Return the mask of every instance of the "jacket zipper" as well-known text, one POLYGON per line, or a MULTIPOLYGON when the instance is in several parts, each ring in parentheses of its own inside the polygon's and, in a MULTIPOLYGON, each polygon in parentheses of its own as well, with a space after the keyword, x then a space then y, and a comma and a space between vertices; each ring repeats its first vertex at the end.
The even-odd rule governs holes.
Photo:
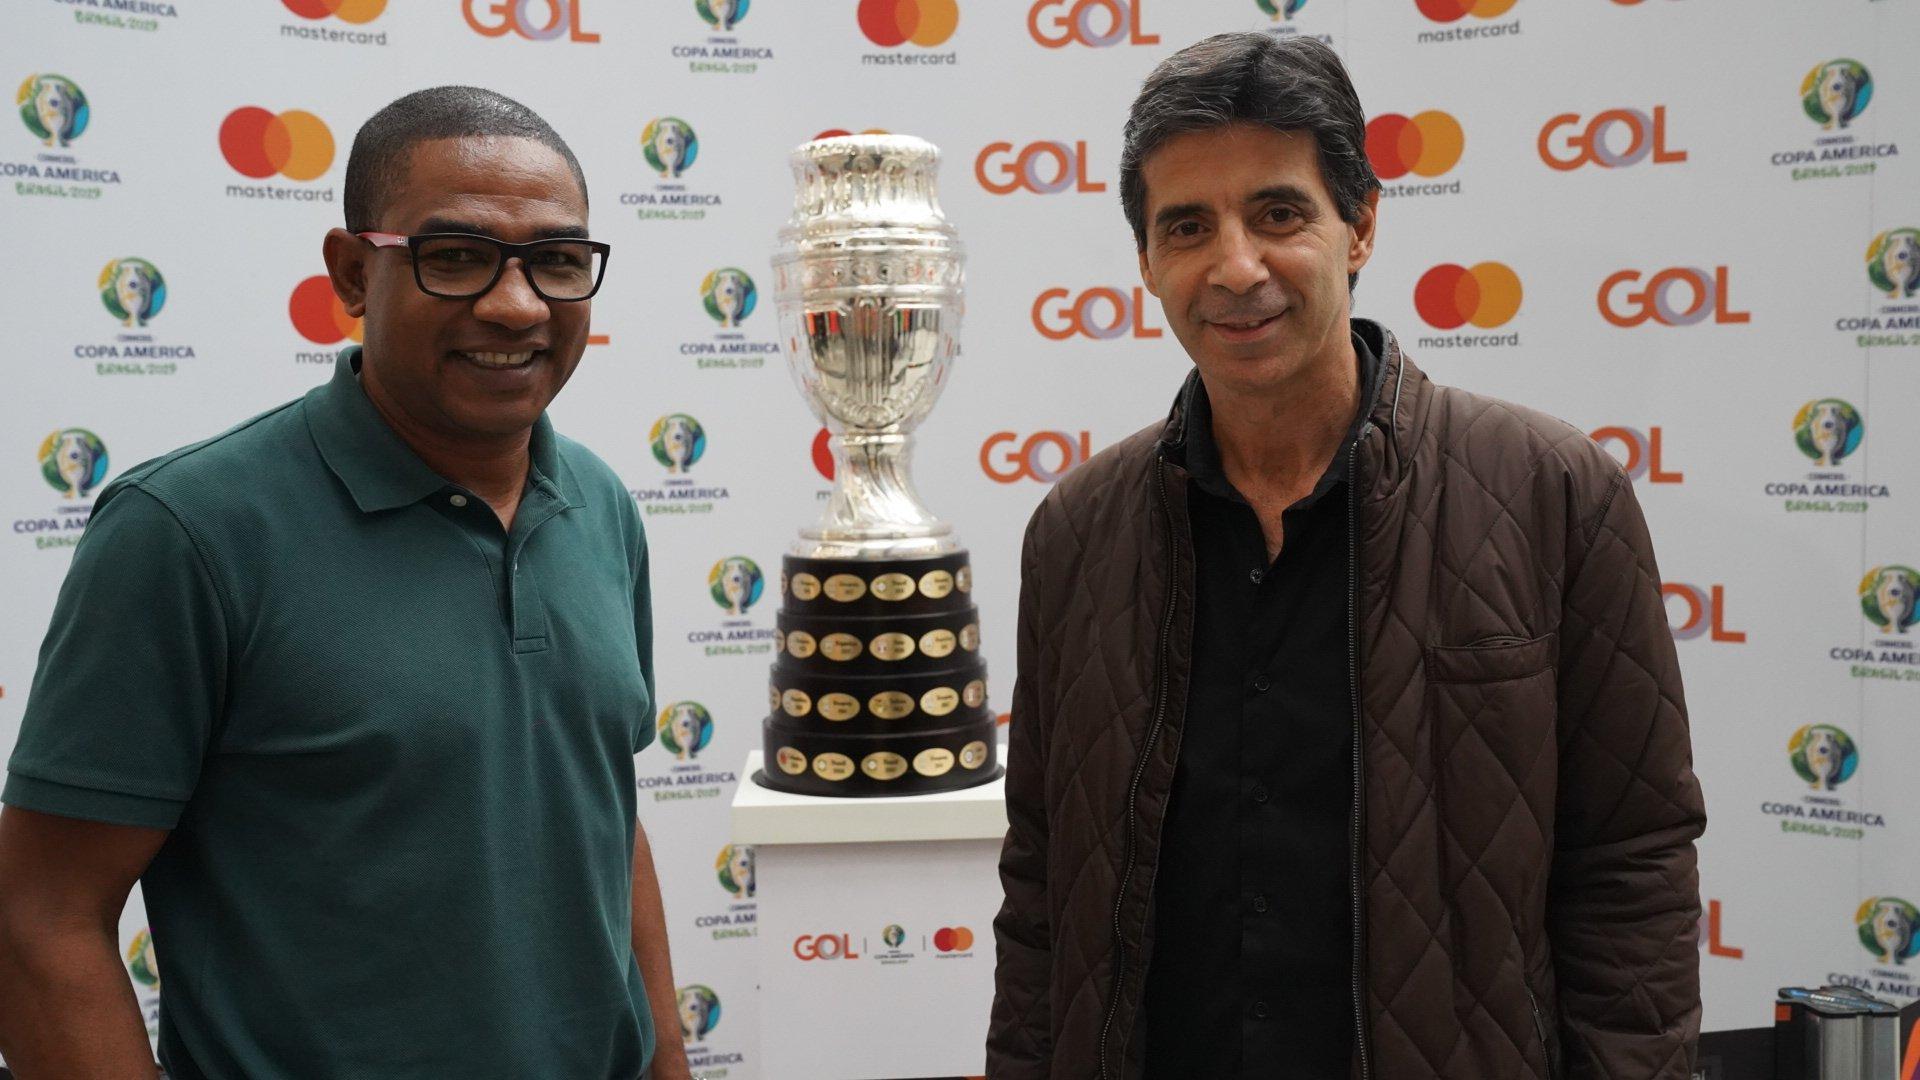
POLYGON ((1156 487, 1169 532, 1168 602, 1159 637, 1157 652, 1160 674, 1160 689, 1154 713, 1129 788, 1127 804, 1126 859, 1116 894, 1113 912, 1115 955, 1113 986, 1099 1041, 1099 1077, 1104 1080, 1109 1078, 1107 1047, 1112 1026, 1116 1017, 1125 970, 1125 950, 1122 926, 1122 910, 1137 857, 1137 795, 1152 751, 1163 723, 1170 690, 1168 655, 1177 599, 1178 545, 1174 535, 1173 521, 1165 483, 1165 457, 1156 458, 1156 487))
POLYGON ((1350 866, 1353 947, 1351 985, 1360 1080, 1370 1080, 1372 1074, 1365 1001, 1365 951, 1361 863, 1365 821, 1364 810, 1364 771, 1357 649, 1358 536, 1357 531, 1358 475, 1356 470, 1358 448, 1374 425, 1369 420, 1348 450, 1347 474, 1348 482, 1348 654, 1352 732, 1353 791, 1350 866))
POLYGON ((1555 1068, 1553 1054, 1548 1040, 1546 1024, 1536 998, 1530 986, 1524 986, 1536 1030, 1541 1045, 1547 1080, 1557 1080, 1557 1072, 1555 1068))

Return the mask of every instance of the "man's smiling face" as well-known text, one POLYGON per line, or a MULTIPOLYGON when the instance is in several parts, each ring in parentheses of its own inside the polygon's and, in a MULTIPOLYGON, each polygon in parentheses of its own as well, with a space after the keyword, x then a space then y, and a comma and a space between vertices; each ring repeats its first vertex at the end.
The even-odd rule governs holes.
MULTIPOLYGON (((529 429, 574 372, 586 345, 591 302, 548 302, 533 292, 518 261, 510 262, 487 293, 469 299, 448 299, 428 295, 417 286, 407 249, 362 247, 364 298, 348 312, 365 316, 366 356, 361 375, 375 401, 404 413, 408 421, 455 440, 509 436, 529 429)), ((395 189, 379 215, 377 230, 407 235, 434 232, 474 233, 512 242, 587 235, 586 199, 564 157, 532 139, 477 137, 423 141, 411 149, 405 181, 395 189)))
POLYGON ((1168 323, 1210 385, 1253 393, 1287 383, 1321 356, 1334 355, 1349 332, 1350 279, 1370 258, 1377 196, 1370 195, 1353 224, 1342 220, 1324 180, 1313 135, 1243 121, 1170 137, 1146 158, 1142 167, 1146 244, 1140 255, 1141 274, 1149 290, 1161 300, 1168 323))

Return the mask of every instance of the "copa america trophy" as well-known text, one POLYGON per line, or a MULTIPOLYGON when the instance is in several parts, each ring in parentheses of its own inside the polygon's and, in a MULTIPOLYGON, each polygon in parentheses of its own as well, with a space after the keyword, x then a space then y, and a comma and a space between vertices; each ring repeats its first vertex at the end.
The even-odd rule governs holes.
POLYGON ((995 716, 988 705, 969 561, 947 525, 934 517, 912 490, 909 463, 912 431, 931 410, 955 357, 962 306, 962 247, 936 201, 937 148, 922 139, 892 134, 817 139, 792 152, 796 204, 773 261, 776 303, 791 368, 802 394, 831 433, 836 483, 823 515, 784 556, 770 715, 763 726, 766 767, 754 778, 766 787, 797 793, 850 797, 918 794, 973 786, 998 776, 995 716))

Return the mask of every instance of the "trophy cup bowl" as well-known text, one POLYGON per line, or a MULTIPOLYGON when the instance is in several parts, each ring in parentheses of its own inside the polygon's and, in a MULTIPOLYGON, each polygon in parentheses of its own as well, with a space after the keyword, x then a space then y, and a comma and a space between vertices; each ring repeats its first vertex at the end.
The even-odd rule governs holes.
POLYGON ((934 517, 911 487, 912 431, 933 407, 958 354, 964 257, 961 245, 937 201, 938 149, 911 135, 864 135, 821 139, 796 148, 790 158, 796 185, 795 207, 773 260, 776 306, 792 374, 803 397, 830 432, 836 482, 820 521, 803 529, 784 561, 769 717, 763 726, 767 768, 754 779, 767 787, 800 793, 858 797, 923 793, 982 784, 997 776, 994 715, 988 707, 969 563, 950 526, 934 517))

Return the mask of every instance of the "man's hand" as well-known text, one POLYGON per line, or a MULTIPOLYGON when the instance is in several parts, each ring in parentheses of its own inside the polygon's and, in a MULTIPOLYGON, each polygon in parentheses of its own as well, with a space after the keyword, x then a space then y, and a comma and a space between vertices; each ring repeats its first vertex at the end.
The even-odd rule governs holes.
POLYGON ((124 1080, 158 1075, 131 982, 119 959, 118 920, 131 888, 166 839, 167 831, 76 820, 5 806, 0 812, 0 921, 0 1050, 18 1080, 124 1080))

